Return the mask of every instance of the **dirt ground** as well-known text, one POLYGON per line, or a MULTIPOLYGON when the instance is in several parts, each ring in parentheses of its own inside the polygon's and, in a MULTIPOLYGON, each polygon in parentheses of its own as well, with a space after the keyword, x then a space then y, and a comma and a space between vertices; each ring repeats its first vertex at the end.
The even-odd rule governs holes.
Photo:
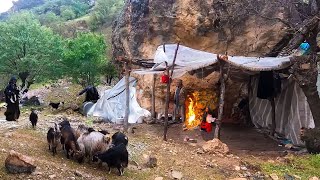
MULTIPOLYGON (((58 155, 54 156, 49 152, 46 140, 46 134, 49 126, 53 126, 53 122, 60 122, 59 117, 65 116, 71 121, 71 125, 75 128, 80 124, 85 124, 92 127, 106 129, 112 133, 118 130, 118 126, 105 123, 95 123, 92 119, 88 119, 76 113, 53 112, 46 107, 40 112, 38 125, 36 129, 32 129, 28 117, 31 110, 23 108, 21 116, 17 122, 8 122, 4 120, 3 111, 0 112, 0 179, 112 179, 154 179, 161 176, 165 179, 172 179, 171 175, 174 170, 182 173, 184 179, 226 179, 245 176, 257 179, 264 179, 261 175, 260 168, 255 165, 247 164, 254 159, 256 162, 268 160, 275 160, 283 154, 284 149, 278 146, 276 142, 268 138, 252 129, 241 128, 237 126, 224 126, 222 133, 222 141, 227 144, 231 152, 229 155, 211 155, 205 154, 201 151, 201 147, 205 142, 203 135, 199 130, 183 131, 182 124, 175 124, 170 126, 168 133, 168 142, 163 141, 163 126, 158 124, 149 125, 145 124, 135 125, 134 134, 130 130, 128 134, 129 139, 129 143, 128 147, 130 163, 123 177, 119 177, 116 170, 113 170, 111 174, 107 174, 107 167, 100 167, 96 164, 89 164, 87 163, 79 164, 74 160, 67 159, 60 147, 58 150, 58 155), (7 155, 10 150, 14 150, 35 159, 37 170, 32 174, 22 174, 16 175, 8 174, 4 166, 4 162, 7 155), (145 168, 144 155, 155 155, 158 161, 156 168, 145 168), (186 136, 197 140, 197 143, 191 143, 183 141, 186 136)), ((206 138, 211 135, 205 135, 206 138)))

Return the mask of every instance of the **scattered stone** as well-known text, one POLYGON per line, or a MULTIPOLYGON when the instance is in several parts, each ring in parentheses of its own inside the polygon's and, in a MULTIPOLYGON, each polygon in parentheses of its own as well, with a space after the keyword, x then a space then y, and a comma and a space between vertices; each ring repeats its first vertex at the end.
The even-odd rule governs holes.
POLYGON ((229 149, 227 145, 226 144, 221 142, 219 139, 216 138, 210 141, 207 141, 202 147, 204 151, 205 152, 211 154, 225 154, 229 153, 229 149))
POLYGON ((203 149, 197 149, 196 153, 199 154, 203 154, 204 153, 203 149))
POLYGON ((249 169, 247 167, 243 166, 241 166, 240 169, 244 171, 247 171, 249 169))
POLYGON ((42 175, 43 173, 36 170, 37 171, 32 172, 32 175, 38 176, 36 175, 42 175))
POLYGON ((34 159, 31 159, 33 158, 21 154, 12 150, 11 150, 8 156, 5 161, 5 166, 9 173, 31 173, 35 171, 36 167, 34 164, 34 159))
POLYGON ((48 176, 50 177, 48 178, 53 179, 57 177, 55 176, 57 175, 53 174, 48 176))
POLYGON ((310 178, 308 179, 310 180, 319 180, 319 178, 315 176, 310 178))
POLYGON ((303 179, 301 177, 297 175, 293 175, 294 178, 299 179, 303 179))
POLYGON ((228 179, 231 180, 247 180, 247 178, 234 178, 232 179, 228 179))
POLYGON ((1 152, 6 153, 8 151, 5 149, 1 149, 1 152))
POLYGON ((157 166, 157 158, 155 156, 151 155, 149 156, 148 156, 144 159, 146 159, 146 164, 145 162, 146 167, 151 168, 153 168, 157 166))
POLYGON ((10 138, 14 135, 12 133, 8 132, 4 134, 4 137, 6 138, 10 138))
POLYGON ((236 171, 240 171, 241 170, 240 166, 234 166, 234 168, 236 171))
POLYGON ((171 173, 172 178, 175 179, 180 179, 178 180, 182 179, 183 176, 181 172, 173 170, 171 173))
POLYGON ((286 143, 285 148, 290 149, 293 147, 293 144, 287 144, 286 143))
POLYGON ((76 170, 74 173, 75 175, 79 177, 83 177, 82 173, 80 171, 76 170))
POLYGON ((165 178, 161 177, 156 177, 155 180, 163 180, 165 178))
POLYGON ((191 143, 197 143, 197 140, 195 139, 188 139, 188 142, 191 143))
POLYGON ((275 174, 270 174, 270 178, 273 180, 279 180, 279 177, 275 174))

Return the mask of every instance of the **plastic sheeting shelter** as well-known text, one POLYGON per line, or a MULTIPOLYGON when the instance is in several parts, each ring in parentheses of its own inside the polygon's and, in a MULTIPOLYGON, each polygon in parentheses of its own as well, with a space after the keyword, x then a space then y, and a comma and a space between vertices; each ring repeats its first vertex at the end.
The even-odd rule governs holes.
MULTIPOLYGON (((105 91, 103 95, 90 109, 87 115, 96 116, 101 117, 108 120, 112 122, 116 122, 124 118, 125 114, 126 104, 125 81, 123 77, 113 88, 105 91)), ((142 118, 151 116, 151 114, 148 110, 141 108, 137 101, 136 96, 136 88, 134 87, 136 83, 136 79, 130 76, 129 81, 129 93, 130 91, 129 100, 129 112, 128 123, 142 123, 142 118)))
MULTIPOLYGON (((217 54, 210 53, 193 49, 185 46, 180 45, 178 50, 173 73, 173 78, 178 78, 182 76, 186 73, 190 71, 200 69, 214 64, 218 62, 217 58, 217 54)), ((228 56, 227 62, 237 67, 245 69, 252 71, 264 71, 284 69, 290 65, 290 56, 282 57, 279 58, 275 57, 255 57, 233 56, 228 56)), ((169 44, 167 45, 158 47, 155 53, 154 60, 155 66, 149 70, 137 70, 133 73, 140 74, 158 74, 162 73, 165 68, 165 62, 167 62, 168 66, 172 66, 175 52, 177 45, 175 44, 169 44)))
MULTIPOLYGON (((302 126, 311 128, 314 127, 314 122, 312 114, 305 95, 296 82, 291 79, 282 79, 282 90, 279 96, 275 99, 276 105, 276 131, 283 134, 296 145, 302 144, 299 137, 300 129, 302 126)), ((252 120, 256 127, 269 128, 272 120, 271 111, 271 103, 267 100, 259 99, 257 96, 257 88, 259 80, 257 74, 261 71, 273 71, 287 68, 291 65, 290 56, 282 57, 255 57, 233 56, 228 56, 227 62, 238 69, 245 70, 252 72, 251 81, 250 85, 253 90, 249 95, 249 107, 252 120)), ((217 63, 217 54, 199 51, 180 45, 177 55, 173 78, 177 78, 192 70, 197 70, 217 63)), ((138 70, 133 73, 139 74, 157 74, 162 73, 165 67, 164 61, 168 62, 168 66, 172 65, 175 51, 177 44, 165 45, 165 52, 163 46, 158 46, 154 59, 154 63, 158 63, 152 69, 146 70, 138 70)))

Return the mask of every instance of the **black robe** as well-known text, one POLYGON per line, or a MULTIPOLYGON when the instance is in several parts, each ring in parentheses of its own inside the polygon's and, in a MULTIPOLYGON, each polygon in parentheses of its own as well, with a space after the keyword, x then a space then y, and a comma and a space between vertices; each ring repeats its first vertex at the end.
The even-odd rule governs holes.
POLYGON ((5 113, 6 119, 8 121, 14 121, 18 119, 20 115, 19 102, 19 91, 17 88, 16 84, 10 83, 9 84, 5 89, 4 94, 5 94, 5 98, 7 105, 7 109, 5 113))

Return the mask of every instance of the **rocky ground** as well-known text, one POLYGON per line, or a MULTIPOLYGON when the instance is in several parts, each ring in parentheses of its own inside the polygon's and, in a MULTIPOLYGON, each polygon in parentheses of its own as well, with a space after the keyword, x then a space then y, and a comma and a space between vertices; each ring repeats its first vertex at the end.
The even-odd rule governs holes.
MULTIPOLYGON (((56 156, 52 156, 46 141, 46 134, 49 127, 52 127, 54 122, 60 122, 63 116, 68 118, 75 129, 80 124, 84 124, 91 127, 105 129, 112 133, 119 130, 120 126, 102 122, 96 118, 87 118, 77 113, 67 110, 61 110, 53 111, 47 106, 36 107, 41 111, 39 115, 39 121, 36 129, 33 129, 29 121, 30 107, 23 107, 21 116, 17 122, 6 122, 3 115, 4 109, 0 110, 0 180, 13 179, 91 179, 95 180, 104 179, 135 179, 140 180, 144 179, 148 180, 175 179, 195 179, 199 180, 214 179, 230 179, 234 178, 243 179, 292 179, 308 179, 313 176, 320 176, 317 168, 320 168, 320 157, 316 156, 310 162, 311 166, 305 166, 299 165, 300 161, 296 162, 292 159, 307 159, 312 156, 306 155, 296 155, 282 147, 279 147, 277 143, 262 134, 257 133, 255 130, 243 128, 237 126, 225 127, 222 134, 222 142, 226 143, 230 151, 229 153, 205 153, 202 147, 205 143, 205 136, 197 129, 190 131, 183 131, 182 124, 174 124, 170 126, 168 133, 168 142, 163 141, 163 126, 159 124, 143 124, 131 126, 127 134, 129 138, 129 143, 128 148, 130 161, 129 166, 125 171, 124 176, 119 177, 115 169, 109 175, 106 166, 100 167, 96 164, 91 164, 87 163, 80 164, 73 160, 67 159, 60 146, 56 156), (18 152, 30 157, 35 161, 36 169, 32 174, 9 174, 4 166, 6 158, 11 150, 18 152), (153 161, 152 165, 157 165, 151 168, 146 165, 146 159, 153 156, 153 161), (187 137, 192 141, 186 141, 187 137)), ((69 98, 58 97, 70 102, 73 97, 68 95, 69 98)))

